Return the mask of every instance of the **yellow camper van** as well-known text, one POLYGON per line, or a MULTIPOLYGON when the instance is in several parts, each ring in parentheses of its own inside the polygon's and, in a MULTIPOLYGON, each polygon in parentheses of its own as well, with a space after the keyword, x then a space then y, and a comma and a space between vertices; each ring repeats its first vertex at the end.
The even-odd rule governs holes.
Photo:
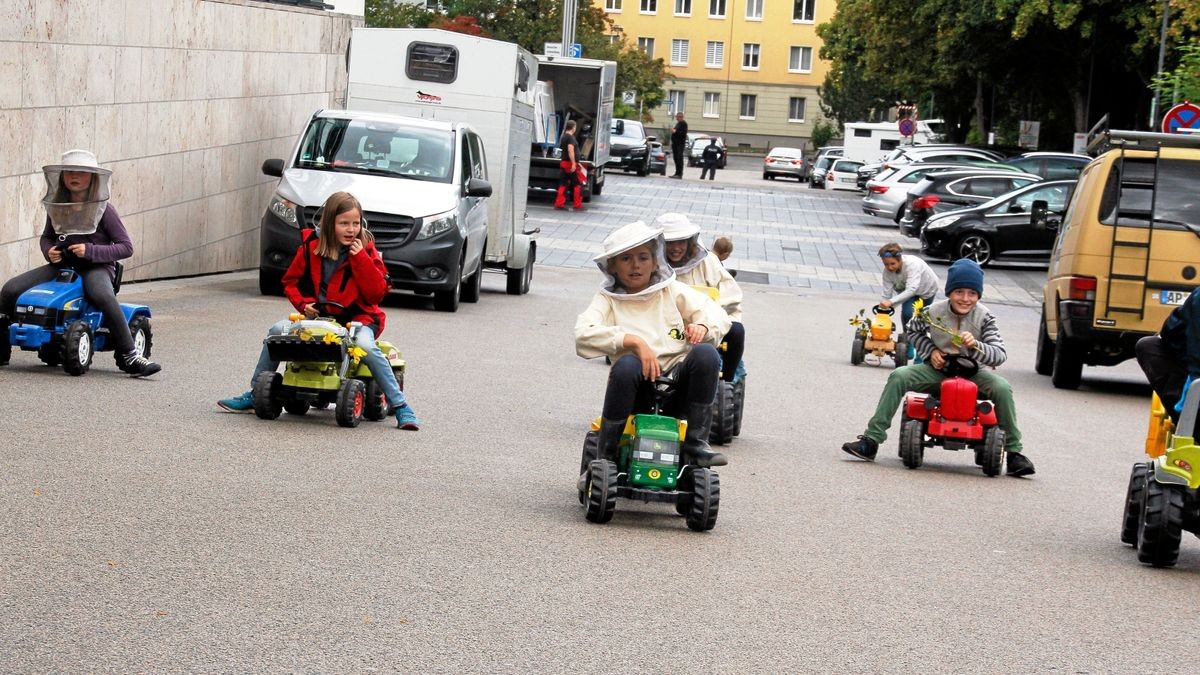
POLYGON ((1136 340, 1157 332, 1168 314, 1200 284, 1200 136, 1111 130, 1106 117, 1088 133, 1088 152, 1096 157, 1082 172, 1061 224, 1047 218, 1044 205, 1034 204, 1034 226, 1057 227, 1058 233, 1049 264, 1037 344, 1036 372, 1050 376, 1055 387, 1073 390, 1079 386, 1083 365, 1111 366, 1133 357, 1136 340))

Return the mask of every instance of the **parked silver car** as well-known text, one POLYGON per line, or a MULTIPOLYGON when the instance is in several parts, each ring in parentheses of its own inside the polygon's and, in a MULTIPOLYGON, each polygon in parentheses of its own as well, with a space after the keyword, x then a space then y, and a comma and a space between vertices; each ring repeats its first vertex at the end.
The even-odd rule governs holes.
POLYGON ((764 159, 762 174, 764 180, 773 179, 780 176, 792 177, 804 181, 804 165, 803 152, 799 149, 782 147, 778 147, 771 150, 764 159))
MULTIPOLYGON (((898 224, 904 215, 908 191, 926 175, 942 171, 961 170, 967 167, 961 164, 928 162, 919 162, 885 168, 866 184, 867 193, 862 202, 864 214, 891 219, 898 224)), ((1003 165, 993 163, 991 167, 996 168, 1003 165)))

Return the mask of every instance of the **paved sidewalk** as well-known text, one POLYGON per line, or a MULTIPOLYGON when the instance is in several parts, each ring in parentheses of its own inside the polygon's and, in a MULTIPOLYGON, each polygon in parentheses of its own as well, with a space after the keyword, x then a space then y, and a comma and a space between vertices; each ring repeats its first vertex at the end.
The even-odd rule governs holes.
MULTIPOLYGON (((568 267, 589 267, 604 238, 618 227, 634 220, 652 221, 659 213, 681 211, 701 226, 706 244, 719 235, 731 235, 736 248, 728 266, 739 271, 739 283, 759 283, 814 291, 847 292, 873 297, 879 293, 880 266, 876 251, 884 243, 897 240, 912 254, 918 253, 917 241, 900 236, 893 222, 863 214, 858 193, 815 190, 791 180, 763 181, 757 170, 729 169, 718 172, 716 181, 699 181, 698 170, 689 171, 681 181, 659 176, 641 177, 609 173, 603 194, 593 199, 584 212, 555 211, 547 198, 530 198, 527 223, 542 230, 538 238, 538 264, 568 267)), ((991 266, 988 270, 984 297, 987 303, 1039 307, 1045 267, 991 266)), ((944 277, 945 261, 931 261, 939 275, 944 277)))

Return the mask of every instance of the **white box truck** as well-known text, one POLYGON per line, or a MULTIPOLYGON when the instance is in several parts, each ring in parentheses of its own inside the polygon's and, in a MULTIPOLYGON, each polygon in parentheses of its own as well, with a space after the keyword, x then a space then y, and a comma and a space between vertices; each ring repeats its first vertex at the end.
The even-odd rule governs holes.
POLYGON ((534 123, 533 107, 538 66, 535 56, 515 44, 437 29, 401 28, 354 28, 351 36, 346 108, 353 110, 380 112, 469 125, 483 140, 488 182, 493 186, 488 206, 488 233, 484 258, 484 267, 503 270, 508 274, 507 292, 521 295, 528 290, 536 253, 535 231, 525 227, 528 175, 534 123))
POLYGON ((909 139, 901 135, 898 122, 885 122, 873 123, 867 122, 845 123, 844 128, 844 158, 867 163, 879 162, 892 150, 901 145, 934 143, 939 141, 940 136, 937 130, 941 128, 942 119, 918 120, 914 135, 909 139))
POLYGON ((563 126, 569 119, 577 122, 576 134, 589 181, 582 192, 583 201, 590 201, 592 196, 601 194, 605 181, 605 166, 609 159, 610 145, 610 128, 612 122, 616 72, 616 62, 590 59, 538 55, 537 92, 535 103, 535 139, 529 171, 529 190, 556 191, 561 175, 561 152, 557 147, 563 126))

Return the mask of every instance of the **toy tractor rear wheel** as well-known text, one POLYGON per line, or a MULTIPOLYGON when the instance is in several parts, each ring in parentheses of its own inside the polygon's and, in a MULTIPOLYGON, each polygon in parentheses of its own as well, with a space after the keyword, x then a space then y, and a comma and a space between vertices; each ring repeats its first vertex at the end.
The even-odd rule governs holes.
POLYGON ((1175 565, 1178 557, 1182 534, 1185 500, 1184 488, 1160 483, 1148 472, 1138 527, 1138 561, 1157 567, 1170 567, 1175 565))
MULTIPOLYGON (((598 459, 599 449, 599 432, 590 429, 585 436, 581 458, 580 475, 588 473, 590 464, 593 460, 598 459)), ((579 490, 579 500, 581 505, 586 505, 588 501, 588 496, 586 492, 586 482, 583 489, 579 490)))
POLYGON ((923 464, 924 434, 924 426, 921 420, 910 420, 902 424, 899 442, 900 446, 900 457, 905 467, 911 469, 918 469, 923 464))
POLYGON ((150 318, 146 316, 137 316, 129 321, 129 328, 135 349, 135 351, 145 358, 150 358, 152 349, 152 344, 153 338, 150 318))
POLYGON ((87 372, 91 364, 94 352, 93 334, 90 327, 85 321, 76 320, 69 325, 64 333, 63 346, 63 357, 62 368, 68 375, 79 376, 87 372))
POLYGON ((1006 451, 1005 453, 1006 433, 998 427, 992 427, 985 432, 984 446, 978 454, 982 455, 977 459, 982 459, 981 467, 985 475, 991 477, 998 476, 1004 466, 1006 451))
POLYGON ((719 477, 717 473, 707 468, 692 468, 690 481, 692 494, 690 509, 685 516, 688 528, 694 531, 707 531, 713 529, 717 519, 719 507, 720 495, 719 477))
POLYGON ((361 380, 346 378, 339 388, 337 400, 335 407, 335 417, 339 426, 352 428, 357 427, 362 418, 365 406, 366 394, 366 387, 361 380))
POLYGON ((865 356, 865 340, 861 337, 855 337, 853 340, 850 360, 853 366, 863 363, 865 356))
POLYGON ((365 402, 363 412, 363 417, 370 421, 378 421, 383 419, 387 416, 388 410, 388 404, 382 388, 374 378, 365 382, 365 402))
POLYGON ((301 400, 289 400, 283 404, 283 409, 290 415, 302 416, 307 414, 311 407, 309 402, 301 400))
POLYGON ((282 392, 282 375, 276 372, 264 372, 259 374, 254 383, 252 390, 252 397, 254 412, 259 419, 273 420, 279 417, 283 409, 282 392))
POLYGON ((710 429, 709 442, 718 445, 725 445, 731 442, 733 438, 734 421, 736 412, 732 385, 724 380, 717 380, 717 391, 713 406, 712 423, 710 429))
POLYGON ((1123 543, 1136 547, 1138 542, 1138 523, 1150 468, 1150 464, 1146 462, 1137 462, 1132 468, 1127 490, 1120 538, 1123 543))
POLYGON ((617 492, 618 471, 615 463, 605 459, 598 459, 590 462, 588 466, 588 472, 587 491, 588 497, 585 514, 587 520, 594 523, 606 523, 610 521, 615 511, 617 492))
POLYGON ((908 344, 902 339, 895 342, 893 359, 896 368, 900 368, 908 364, 908 344))

